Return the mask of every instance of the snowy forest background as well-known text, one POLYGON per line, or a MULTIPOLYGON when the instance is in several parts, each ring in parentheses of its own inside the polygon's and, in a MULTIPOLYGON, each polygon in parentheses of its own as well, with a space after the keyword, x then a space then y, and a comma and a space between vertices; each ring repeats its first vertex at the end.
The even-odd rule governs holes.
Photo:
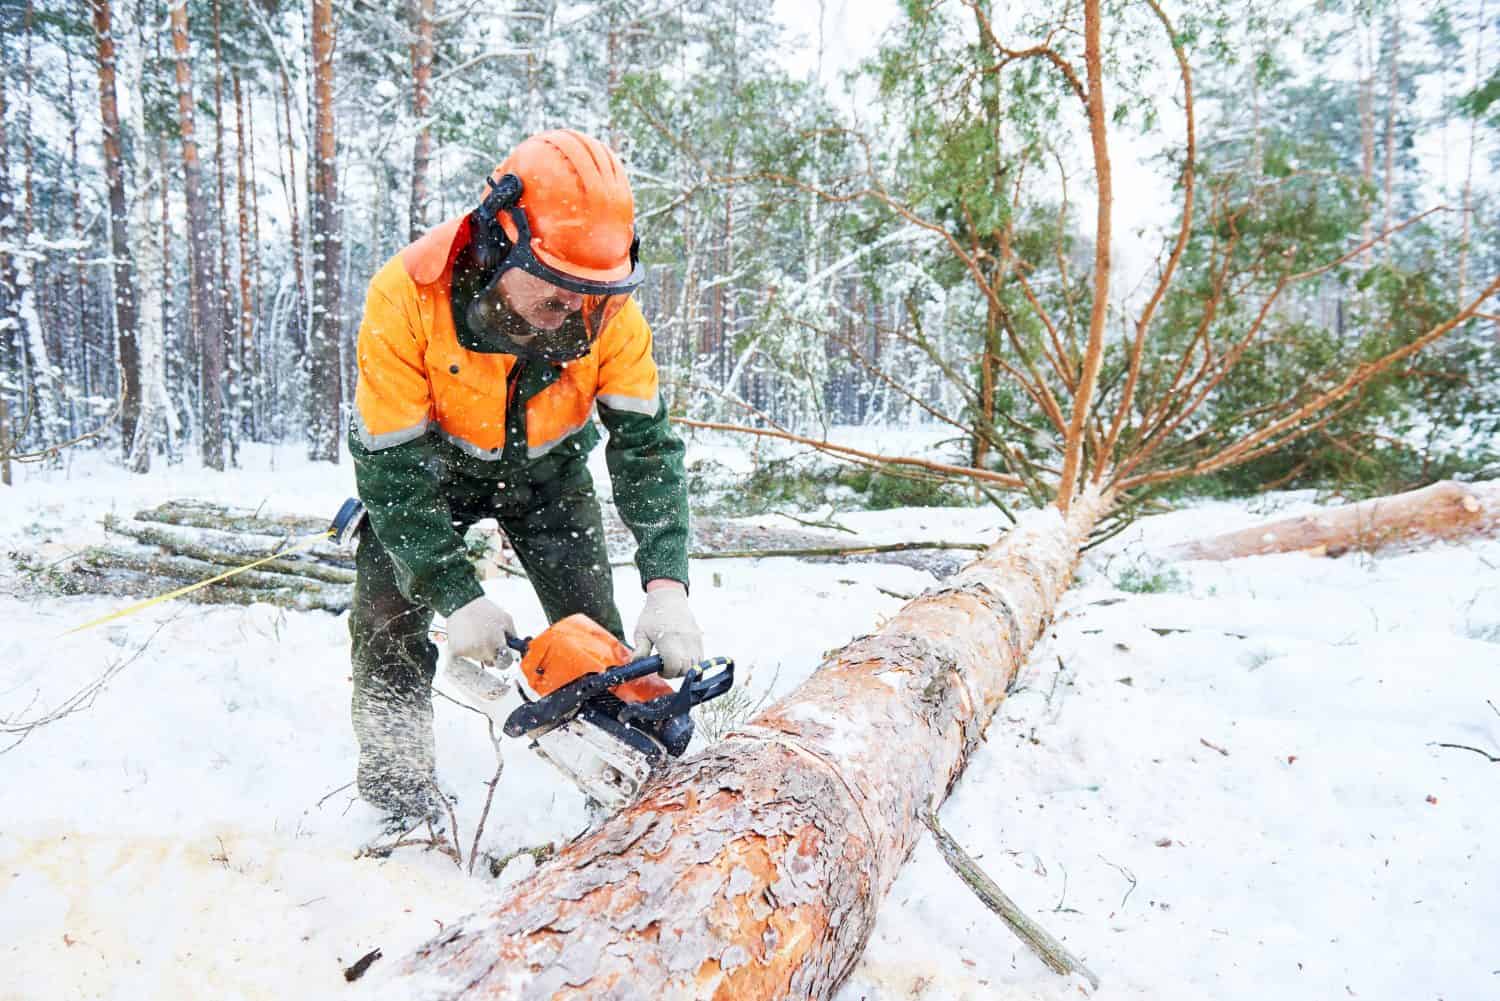
MULTIPOLYGON (((641 0, 597 3, 321 0, 94 0, 90 4, 5 0, 0 6, 0 467, 8 484, 16 462, 60 463, 62 447, 102 450, 141 473, 197 455, 210 469, 233 467, 244 442, 304 443, 310 458, 336 462, 354 381, 353 348, 367 276, 423 229, 473 206, 485 175, 521 137, 545 127, 572 126, 607 138, 631 168, 649 277, 641 292, 676 415, 783 428, 820 439, 833 424, 950 426, 954 462, 1024 475, 1056 448, 1043 405, 1011 376, 1050 349, 1071 350, 1039 314, 1085 323, 1091 307, 1092 187, 1087 137, 1062 77, 1002 46, 996 37, 1051 38, 1069 15, 1042 4, 901 3, 885 23, 833 31, 826 1, 784 25, 772 3, 752 0, 641 0), (969 247, 985 282, 952 249, 969 247)), ((1196 83, 1198 204, 1178 278, 1155 317, 1169 360, 1203 322, 1241 326, 1277 277, 1266 261, 1325 261, 1364 241, 1369 250, 1280 296, 1246 364, 1215 390, 1178 433, 1199 448, 1243 436, 1247 414, 1295 403, 1325 378, 1414 339, 1500 271, 1495 169, 1500 112, 1500 2, 1191 3, 1173 16, 1196 83), (1219 269, 1226 229, 1236 229, 1235 264, 1219 269)), ((1214 492, 1316 484, 1363 495, 1450 476, 1494 475, 1500 419, 1499 321, 1484 315, 1368 384, 1288 447, 1187 483, 1214 492)), ((1107 411, 1127 372, 1128 306, 1144 298, 1177 225, 1182 103, 1171 49, 1143 3, 1106 3, 1105 55, 1118 168, 1112 304, 1099 394, 1107 411)), ((931 472, 914 481, 865 476, 854 487, 909 503, 942 500, 946 477, 931 472)))

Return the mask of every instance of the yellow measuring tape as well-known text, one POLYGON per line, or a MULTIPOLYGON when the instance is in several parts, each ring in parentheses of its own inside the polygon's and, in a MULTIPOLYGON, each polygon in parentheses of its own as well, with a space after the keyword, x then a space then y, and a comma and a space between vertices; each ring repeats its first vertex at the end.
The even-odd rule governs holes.
POLYGON ((83 631, 127 616, 150 607, 182 596, 288 555, 311 547, 334 536, 336 530, 330 529, 324 532, 312 535, 295 545, 212 577, 145 600, 65 631, 64 636, 83 631))

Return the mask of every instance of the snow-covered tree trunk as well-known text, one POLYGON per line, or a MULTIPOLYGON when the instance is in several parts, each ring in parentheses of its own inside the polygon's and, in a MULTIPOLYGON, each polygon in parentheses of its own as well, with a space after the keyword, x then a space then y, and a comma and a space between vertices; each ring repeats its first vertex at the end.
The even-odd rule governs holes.
POLYGON ((258 377, 254 337, 255 310, 252 283, 252 225, 250 213, 249 188, 252 182, 247 166, 247 134, 245 118, 245 101, 239 69, 232 71, 232 93, 235 106, 236 146, 236 206, 237 216, 236 237, 239 278, 239 306, 235 319, 238 329, 238 347, 236 352, 240 360, 240 392, 236 400, 235 420, 244 434, 253 436, 253 415, 258 377))
POLYGON ((124 178, 123 146, 116 91, 116 43, 113 33, 110 0, 91 0, 98 56, 98 88, 109 207, 109 230, 112 262, 111 285, 120 378, 120 421, 122 450, 129 456, 140 418, 142 402, 137 306, 124 178))
POLYGON ((224 469, 223 380, 225 372, 225 351, 222 304, 217 292, 216 259, 210 239, 211 216, 202 185, 202 171, 196 134, 187 0, 174 0, 171 6, 172 45, 175 57, 179 135, 186 199, 192 283, 193 319, 200 346, 201 429, 199 443, 204 466, 218 470, 224 469))
POLYGON ((636 805, 565 849, 531 879, 512 889, 491 910, 454 922, 401 966, 401 995, 428 998, 600 998, 683 999, 828 998, 852 969, 873 927, 878 906, 922 833, 919 814, 945 798, 1068 585, 1081 543, 1112 501, 1093 487, 1073 500, 1065 517, 1053 506, 1027 517, 976 563, 910 603, 881 629, 832 654, 803 686, 712 748, 671 768, 636 805))
POLYGON ((409 240, 417 240, 427 229, 427 208, 430 198, 428 176, 432 147, 432 133, 428 117, 430 112, 432 67, 434 55, 435 19, 435 0, 412 0, 411 6, 415 38, 412 47, 412 112, 417 131, 414 139, 408 229, 409 240))
POLYGON ((312 45, 311 57, 314 97, 313 183, 309 219, 315 266, 312 288, 314 315, 309 333, 308 372, 310 393, 308 397, 309 459, 338 462, 342 403, 340 348, 343 315, 340 307, 341 249, 337 180, 334 92, 335 21, 332 0, 313 0, 310 26, 312 45))

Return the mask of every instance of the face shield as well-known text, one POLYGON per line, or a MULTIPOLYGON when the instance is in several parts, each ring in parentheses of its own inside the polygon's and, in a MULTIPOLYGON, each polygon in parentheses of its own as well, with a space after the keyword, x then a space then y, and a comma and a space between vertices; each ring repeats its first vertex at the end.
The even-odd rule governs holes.
POLYGON ((507 174, 499 183, 490 178, 490 192, 474 217, 478 226, 476 256, 482 264, 495 268, 489 280, 468 306, 464 318, 471 329, 490 338, 506 353, 549 363, 563 363, 586 356, 602 330, 642 281, 644 270, 638 259, 638 238, 630 248, 631 273, 621 279, 609 282, 584 279, 549 266, 536 256, 526 214, 516 202, 522 190, 519 179, 507 174), (531 323, 518 312, 500 285, 502 276, 512 269, 519 269, 557 292, 549 298, 544 287, 530 282, 536 292, 536 304, 553 313, 582 299, 554 328, 531 323), (506 213, 515 229, 517 239, 511 240, 499 223, 500 212, 506 213))

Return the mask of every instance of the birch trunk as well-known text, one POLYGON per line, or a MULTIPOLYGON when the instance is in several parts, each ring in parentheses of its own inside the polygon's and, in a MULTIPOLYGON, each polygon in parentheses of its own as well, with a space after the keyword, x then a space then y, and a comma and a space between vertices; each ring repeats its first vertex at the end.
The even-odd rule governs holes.
MULTIPOLYGON (((1367 192, 1374 188, 1374 88, 1375 84, 1374 47, 1371 37, 1372 28, 1367 24, 1359 26, 1357 45, 1357 72, 1359 80, 1358 107, 1360 122, 1361 150, 1361 178, 1367 192)), ((1373 236, 1373 212, 1368 212, 1362 227, 1361 244, 1369 244, 1373 236)), ((1367 263, 1373 260, 1373 249, 1367 249, 1361 257, 1367 263)))
MULTIPOLYGON (((295 158, 295 145, 291 114, 292 102, 289 77, 283 67, 280 74, 282 105, 285 128, 286 170, 281 173, 281 179, 290 214, 290 232, 297 297, 292 330, 294 344, 300 355, 306 344, 308 336, 302 312, 308 302, 304 245, 302 237, 297 194, 298 189, 295 158)), ((281 168, 278 156, 278 172, 281 168)))
MULTIPOLYGON (((1387 101, 1384 144, 1384 211, 1383 230, 1389 230, 1396 222, 1394 205, 1395 147, 1396 120, 1399 97, 1399 57, 1401 32, 1400 3, 1393 3, 1389 24, 1387 101)), ((1389 261, 1391 250, 1389 242, 1383 250, 1382 257, 1389 261)))
MULTIPOLYGON (((139 355, 138 379, 140 411, 134 433, 127 445, 129 470, 142 475, 150 471, 151 455, 167 411, 162 371, 164 330, 163 286, 155 280, 161 269, 161 223, 156 214, 157 206, 164 206, 167 183, 166 173, 153 170, 153 159, 147 152, 143 100, 130 101, 132 134, 137 137, 132 186, 137 195, 130 207, 126 228, 135 256, 135 272, 139 294, 135 333, 139 355), (160 194, 151 191, 152 185, 160 185, 160 194)), ((137 24, 137 45, 124 45, 119 51, 127 88, 136 95, 147 92, 144 26, 137 24)))
POLYGON ((1222 560, 1280 553, 1301 552, 1317 556, 1337 557, 1352 551, 1372 553, 1382 549, 1419 546, 1440 541, 1454 542, 1481 536, 1500 534, 1500 482, 1470 484, 1442 481, 1420 489, 1260 525, 1212 537, 1181 543, 1170 548, 1166 554, 1173 559, 1222 560))
POLYGON ((531 879, 507 891, 492 909, 452 924, 400 966, 400 994, 431 999, 559 998, 684 999, 828 998, 854 967, 874 925, 878 906, 924 830, 920 815, 942 800, 958 777, 1070 580, 1081 543, 1112 501, 1091 486, 1075 497, 1066 517, 1053 507, 1034 513, 962 573, 911 602, 881 630, 832 654, 806 684, 713 747, 669 769, 639 803, 564 849, 531 879))
MULTIPOLYGON (((1473 180, 1474 164, 1478 142, 1478 116, 1470 113, 1469 130, 1461 208, 1462 224, 1457 271, 1457 298, 1462 302, 1467 294, 1473 217, 1473 180)), ((1487 25, 1486 4, 1480 1, 1475 38, 1474 61, 1472 88, 1476 89, 1482 85, 1484 80, 1483 53, 1484 36, 1487 25)))
POLYGON ((240 359, 240 391, 236 399, 235 417, 241 434, 253 437, 253 414, 258 378, 254 339, 254 316, 250 238, 251 226, 248 189, 252 181, 247 169, 246 128, 244 109, 244 97, 239 69, 232 71, 232 93, 235 105, 236 141, 236 193, 237 227, 236 238, 239 274, 238 345, 237 353, 240 359))
POLYGON ((237 318, 234 306, 234 288, 229 260, 229 246, 227 220, 225 135, 223 101, 223 66, 220 0, 214 0, 212 7, 214 60, 214 111, 216 207, 218 261, 217 280, 219 319, 225 364, 223 376, 225 415, 224 422, 226 443, 232 465, 238 465, 238 439, 237 420, 244 391, 239 339, 236 335, 237 318))
POLYGON ((16 314, 21 334, 21 365, 23 393, 29 381, 31 400, 27 409, 28 429, 40 428, 40 441, 45 444, 64 440, 68 437, 66 420, 62 408, 65 391, 61 370, 52 362, 38 306, 36 264, 45 256, 32 248, 35 224, 34 157, 35 136, 33 131, 34 91, 33 36, 34 4, 27 2, 24 15, 23 98, 21 119, 23 124, 22 178, 22 223, 18 249, 12 252, 15 258, 16 314))

